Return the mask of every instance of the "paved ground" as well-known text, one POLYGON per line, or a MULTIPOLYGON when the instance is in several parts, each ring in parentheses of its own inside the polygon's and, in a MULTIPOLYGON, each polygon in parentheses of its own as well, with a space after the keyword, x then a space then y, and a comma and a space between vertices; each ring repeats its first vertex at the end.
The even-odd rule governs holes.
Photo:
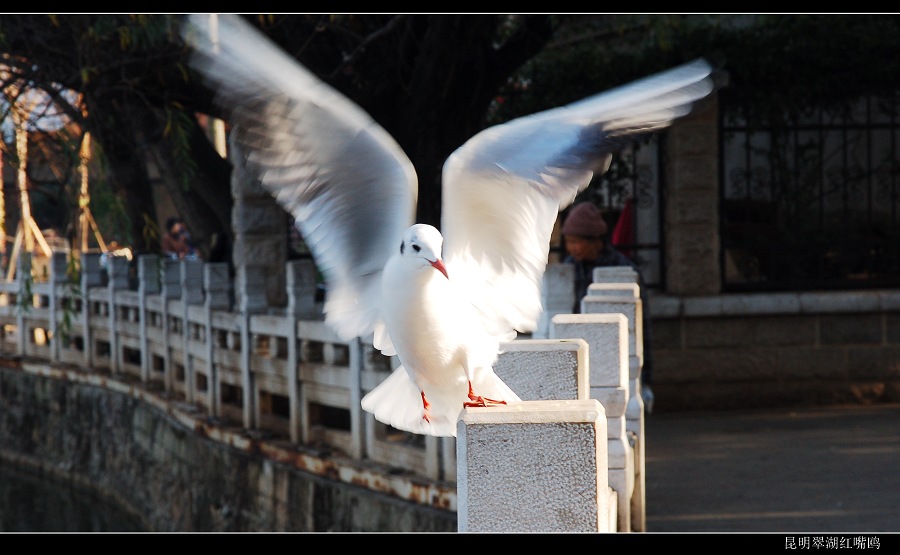
POLYGON ((655 413, 646 417, 646 499, 648 532, 900 532, 900 404, 733 412, 655 413))

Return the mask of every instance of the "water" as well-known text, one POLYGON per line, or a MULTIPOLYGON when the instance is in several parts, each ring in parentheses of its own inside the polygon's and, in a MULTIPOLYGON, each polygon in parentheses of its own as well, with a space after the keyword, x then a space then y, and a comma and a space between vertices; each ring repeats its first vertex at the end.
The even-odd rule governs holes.
POLYGON ((109 501, 60 481, 0 462, 0 532, 145 532, 136 518, 109 501))

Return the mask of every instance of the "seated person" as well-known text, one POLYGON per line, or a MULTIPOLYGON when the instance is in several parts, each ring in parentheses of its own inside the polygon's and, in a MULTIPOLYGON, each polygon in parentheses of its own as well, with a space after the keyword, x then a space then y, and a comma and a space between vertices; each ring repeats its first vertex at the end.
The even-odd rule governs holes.
POLYGON ((162 236, 161 246, 162 254, 167 257, 176 259, 191 258, 196 258, 196 252, 191 243, 189 235, 182 219, 175 217, 171 217, 167 219, 166 228, 166 233, 162 236))

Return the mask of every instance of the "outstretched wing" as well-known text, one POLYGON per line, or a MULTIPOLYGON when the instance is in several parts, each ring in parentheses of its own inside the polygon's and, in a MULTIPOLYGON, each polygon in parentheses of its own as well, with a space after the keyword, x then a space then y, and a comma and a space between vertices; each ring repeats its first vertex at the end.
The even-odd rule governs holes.
POLYGON ((498 334, 510 331, 533 332, 541 312, 540 282, 548 260, 550 236, 559 211, 567 207, 590 182, 594 174, 607 171, 613 153, 644 135, 670 126, 673 120, 688 113, 696 102, 713 91, 712 66, 703 60, 698 60, 565 106, 527 116, 484 130, 455 151, 444 165, 442 219, 445 264, 453 279, 462 280, 493 331, 498 334))
POLYGON ((187 18, 181 34, 192 47, 191 65, 216 92, 216 102, 223 108, 232 127, 231 138, 235 151, 247 168, 293 217, 328 285, 325 309, 327 322, 345 339, 371 334, 379 318, 378 302, 381 272, 391 252, 399 245, 403 231, 414 222, 417 188, 414 166, 387 132, 359 107, 311 73, 236 14, 193 14, 187 18))

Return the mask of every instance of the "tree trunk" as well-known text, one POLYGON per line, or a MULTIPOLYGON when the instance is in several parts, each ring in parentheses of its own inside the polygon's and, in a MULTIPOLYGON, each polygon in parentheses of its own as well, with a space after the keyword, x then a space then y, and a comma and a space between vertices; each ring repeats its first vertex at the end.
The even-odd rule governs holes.
POLYGON ((175 143, 171 135, 162 137, 150 145, 158 166, 162 185, 189 229, 195 245, 199 248, 204 259, 208 258, 212 238, 216 233, 228 238, 226 244, 233 244, 231 221, 233 201, 230 185, 231 165, 217 151, 215 145, 207 135, 205 129, 192 117, 184 127, 188 140, 189 149, 183 153, 205 171, 194 171, 177 160, 176 153, 183 147, 175 143))
MULTIPOLYGON (((140 122, 140 112, 131 104, 120 99, 98 98, 86 91, 84 98, 91 117, 86 120, 94 141, 101 146, 107 165, 108 179, 124 209, 127 220, 125 236, 116 238, 117 242, 130 245, 135 254, 159 252, 159 241, 147 229, 147 221, 155 221, 155 203, 147 165, 147 152, 138 139, 145 135, 140 122)), ((102 223, 98 222, 101 227, 100 231, 109 241, 109 230, 102 229, 102 223)))
POLYGON ((441 14, 407 19, 404 30, 397 30, 396 52, 409 53, 407 57, 388 55, 371 47, 369 56, 358 61, 351 75, 365 71, 374 85, 358 91, 339 81, 334 84, 361 105, 395 138, 414 164, 419 180, 417 221, 440 227, 442 187, 441 176, 443 163, 452 152, 485 126, 485 116, 496 92, 514 70, 543 48, 553 31, 549 16, 525 16, 517 33, 509 37, 498 47, 498 29, 504 16, 441 14), (399 79, 385 80, 382 75, 399 75, 399 79))
POLYGON ((181 120, 179 131, 161 132, 165 127, 164 115, 141 104, 94 96, 87 92, 86 99, 91 105, 91 113, 104 114, 104 120, 118 122, 114 128, 89 120, 97 142, 103 146, 111 184, 125 208, 129 227, 129 241, 135 253, 159 253, 161 230, 153 234, 150 228, 166 215, 158 215, 153 189, 154 185, 148 176, 156 175, 164 192, 168 193, 178 213, 170 215, 182 217, 201 253, 208 254, 210 239, 215 232, 230 234, 232 198, 228 186, 229 165, 217 154, 201 128, 194 119, 181 120), (177 143, 176 133, 186 133, 189 150, 177 143), (183 152, 181 162, 175 157, 179 147, 183 152), (186 164, 182 160, 193 160, 196 165, 186 164), (204 168, 202 172, 195 170, 197 166, 204 168))

